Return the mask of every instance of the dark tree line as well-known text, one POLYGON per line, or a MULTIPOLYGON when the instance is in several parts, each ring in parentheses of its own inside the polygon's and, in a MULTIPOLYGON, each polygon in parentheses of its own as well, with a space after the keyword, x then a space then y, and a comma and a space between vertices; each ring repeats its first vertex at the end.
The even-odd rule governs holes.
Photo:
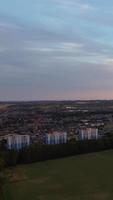
POLYGON ((113 149, 113 138, 107 138, 98 140, 82 141, 73 141, 69 143, 65 144, 53 145, 49 145, 33 144, 26 148, 22 149, 19 151, 12 150, 6 151, 3 152, 3 156, 8 167, 9 166, 13 166, 17 164, 37 162, 39 161, 43 161, 51 159, 55 159, 64 157, 73 156, 78 154, 82 154, 87 153, 96 152, 109 149, 113 149))
POLYGON ((4 168, 5 162, 4 164, 4 159, 0 153, 0 198, 2 198, 3 194, 3 188, 5 177, 4 172, 4 168))

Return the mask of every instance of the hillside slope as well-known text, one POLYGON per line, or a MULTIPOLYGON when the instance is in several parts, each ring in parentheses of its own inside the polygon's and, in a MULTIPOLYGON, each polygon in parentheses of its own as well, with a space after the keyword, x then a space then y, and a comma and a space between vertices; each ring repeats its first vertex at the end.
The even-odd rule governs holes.
POLYGON ((10 183, 5 186, 5 190, 4 192, 6 200, 113 200, 113 151, 107 151, 103 152, 84 155, 62 159, 43 162, 28 165, 24 165, 16 167, 11 173, 10 183))

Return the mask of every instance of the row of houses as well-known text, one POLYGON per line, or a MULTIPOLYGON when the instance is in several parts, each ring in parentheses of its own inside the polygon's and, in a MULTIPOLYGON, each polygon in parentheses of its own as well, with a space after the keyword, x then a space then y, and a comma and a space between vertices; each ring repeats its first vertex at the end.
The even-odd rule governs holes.
MULTIPOLYGON (((32 142, 32 136, 28 135, 10 134, 4 136, 0 136, 0 141, 5 145, 7 149, 16 149, 18 150, 30 145, 32 142)), ((57 144, 67 143, 68 139, 68 135, 67 132, 61 131, 54 131, 51 133, 45 133, 43 139, 43 143, 48 145, 52 145, 57 144)), ((99 137, 99 133, 97 128, 84 128, 79 130, 76 136, 76 140, 97 140, 99 137)))

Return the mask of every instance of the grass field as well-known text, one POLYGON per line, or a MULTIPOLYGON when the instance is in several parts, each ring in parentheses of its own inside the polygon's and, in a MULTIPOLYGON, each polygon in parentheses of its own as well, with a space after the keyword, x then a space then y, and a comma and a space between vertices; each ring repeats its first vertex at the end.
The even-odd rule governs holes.
POLYGON ((87 155, 81 155, 74 157, 50 161, 43 162, 27 165, 19 166, 11 171, 10 172, 10 182, 5 187, 4 192, 5 200, 113 200, 113 151, 104 151, 106 152, 95 153, 87 155))

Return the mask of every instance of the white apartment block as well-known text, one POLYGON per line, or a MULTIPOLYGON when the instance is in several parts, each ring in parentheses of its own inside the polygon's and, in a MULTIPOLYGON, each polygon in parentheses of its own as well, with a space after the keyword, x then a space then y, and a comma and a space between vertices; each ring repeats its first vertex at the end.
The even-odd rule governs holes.
POLYGON ((55 131, 52 133, 46 134, 46 144, 60 144, 68 142, 67 141, 67 132, 61 132, 55 131))
POLYGON ((13 134, 9 134, 2 137, 2 141, 3 139, 7 141, 6 142, 7 149, 11 149, 9 150, 13 149, 18 150, 24 147, 29 145, 30 143, 30 136, 29 135, 25 135, 13 134))
POLYGON ((92 139, 97 140, 99 136, 98 133, 98 129, 96 128, 82 128, 84 129, 80 129, 79 132, 79 140, 94 140, 92 139))

